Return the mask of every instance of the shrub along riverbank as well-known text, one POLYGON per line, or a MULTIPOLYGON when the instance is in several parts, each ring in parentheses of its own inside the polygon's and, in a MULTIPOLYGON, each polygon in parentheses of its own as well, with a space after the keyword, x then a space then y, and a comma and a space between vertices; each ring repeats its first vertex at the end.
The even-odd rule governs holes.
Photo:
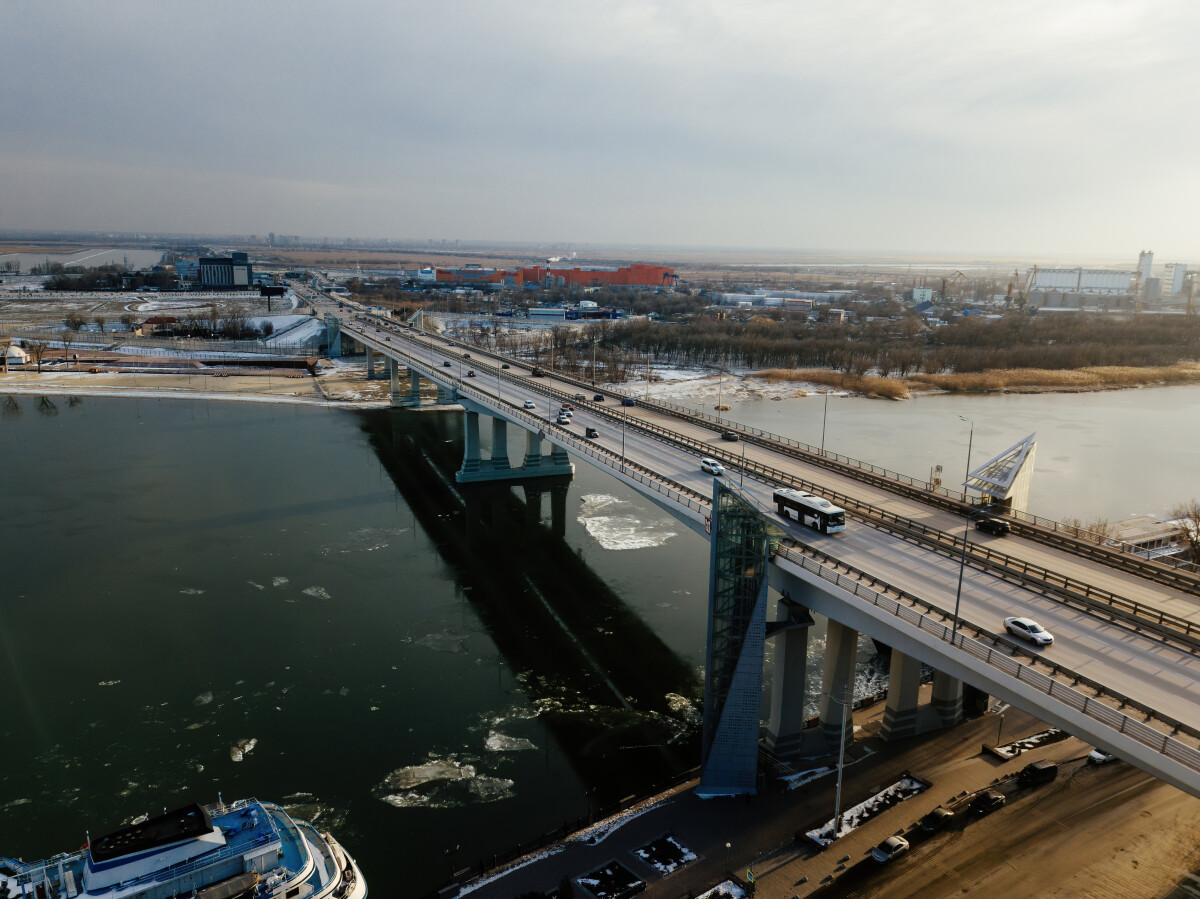
POLYGON ((1167 366, 1101 366, 1059 370, 1027 368, 956 373, 916 374, 903 379, 852 375, 824 369, 769 369, 757 372, 756 376, 773 383, 788 382, 812 383, 882 398, 905 399, 914 391, 934 390, 971 393, 990 392, 1079 392, 1200 382, 1200 363, 1181 363, 1167 366))

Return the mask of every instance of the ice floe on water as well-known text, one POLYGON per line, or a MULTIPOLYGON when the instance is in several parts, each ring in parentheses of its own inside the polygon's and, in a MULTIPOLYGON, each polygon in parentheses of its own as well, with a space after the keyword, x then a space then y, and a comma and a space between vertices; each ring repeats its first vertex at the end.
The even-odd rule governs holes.
POLYGON ((451 756, 446 758, 434 758, 425 763, 398 769, 390 773, 373 791, 378 799, 399 808, 456 808, 468 805, 499 801, 513 796, 513 781, 480 773, 474 765, 451 756))
POLYGON ((289 582, 289 578, 281 576, 277 576, 272 578, 272 587, 279 587, 287 585, 289 582))
POLYGON ((193 703, 194 706, 199 707, 209 704, 213 701, 214 695, 211 691, 205 691, 194 698, 193 703))
POLYGON ((414 645, 422 646, 437 652, 461 653, 466 651, 469 634, 443 633, 427 634, 413 641, 414 645))
POLYGON ((625 550, 658 547, 677 534, 676 525, 668 518, 646 520, 640 517, 645 511, 635 504, 610 495, 598 494, 589 494, 582 497, 578 520, 593 538, 597 540, 603 548, 611 550, 625 550))
POLYGON ((256 738, 239 739, 236 744, 230 748, 230 756, 232 761, 236 762, 240 762, 254 749, 258 742, 256 738))
POLYGON ((377 551, 388 547, 393 539, 409 531, 405 526, 397 528, 364 528, 351 532, 341 541, 322 546, 320 550, 322 555, 377 551))
POLYGON ((121 681, 119 679, 115 680, 109 680, 97 682, 99 686, 114 686, 120 684, 121 681))
POLYGON ((200 595, 204 593, 204 589, 200 588, 186 588, 179 591, 179 593, 187 595, 200 595))
POLYGON ((256 582, 252 580, 248 580, 247 583, 253 587, 261 591, 265 589, 265 586, 256 582))
POLYGON ((499 752, 530 750, 537 749, 536 745, 526 738, 507 735, 493 730, 488 735, 485 741, 485 747, 488 751, 499 752))
POLYGON ((331 599, 331 596, 325 588, 318 586, 311 586, 303 589, 301 592, 306 595, 323 599, 331 599))

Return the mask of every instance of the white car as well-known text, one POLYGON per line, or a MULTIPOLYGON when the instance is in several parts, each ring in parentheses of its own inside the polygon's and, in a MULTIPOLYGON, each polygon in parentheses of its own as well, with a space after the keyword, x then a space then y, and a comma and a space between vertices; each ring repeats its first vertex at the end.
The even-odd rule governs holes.
POLYGON ((1088 753, 1087 762, 1094 765, 1104 764, 1116 760, 1115 754, 1110 753, 1098 748, 1094 748, 1088 753))
POLYGON ((533 401, 527 400, 523 402, 523 408, 528 409, 535 409, 536 405, 533 401))
POLYGON ((1053 644, 1054 640, 1053 636, 1037 623, 1030 619, 1021 617, 1011 617, 1003 619, 1008 634, 1028 640, 1040 646, 1047 646, 1053 644))
POLYGON ((571 418, 566 415, 560 414, 557 419, 557 423, 560 425, 569 425, 571 422, 571 418))
POLYGON ((716 476, 721 476, 724 472, 724 468, 720 462, 713 459, 706 458, 701 460, 700 465, 701 470, 716 476))

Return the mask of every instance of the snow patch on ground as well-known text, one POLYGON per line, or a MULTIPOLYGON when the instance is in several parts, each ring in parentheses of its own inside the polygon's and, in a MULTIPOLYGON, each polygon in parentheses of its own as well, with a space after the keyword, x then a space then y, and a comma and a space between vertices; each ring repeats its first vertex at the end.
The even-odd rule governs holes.
POLYGON ((837 819, 831 819, 821 826, 806 832, 806 836, 815 843, 822 846, 827 846, 837 839, 848 834, 895 804, 921 792, 927 788, 928 784, 916 778, 909 776, 901 779, 889 787, 864 801, 842 812, 840 828, 836 828, 837 819))

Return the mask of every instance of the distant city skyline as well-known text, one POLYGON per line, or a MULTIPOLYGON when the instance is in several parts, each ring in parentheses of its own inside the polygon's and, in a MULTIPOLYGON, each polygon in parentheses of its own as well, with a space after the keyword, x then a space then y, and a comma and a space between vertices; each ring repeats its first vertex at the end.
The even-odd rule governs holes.
POLYGON ((1175 0, 1070 0, 1050 6, 1019 0, 1002 7, 866 0, 850 8, 827 0, 730 4, 617 1, 605 4, 371 3, 227 2, 182 6, 135 0, 36 2, 14 0, 1 33, 0 228, 215 234, 341 235, 357 239, 422 235, 461 241, 748 249, 1115 261, 1152 248, 1157 262, 1192 262, 1200 231, 1189 204, 1200 188, 1191 149, 1200 127, 1184 106, 1200 85, 1192 44, 1200 28, 1200 7, 1175 0))

